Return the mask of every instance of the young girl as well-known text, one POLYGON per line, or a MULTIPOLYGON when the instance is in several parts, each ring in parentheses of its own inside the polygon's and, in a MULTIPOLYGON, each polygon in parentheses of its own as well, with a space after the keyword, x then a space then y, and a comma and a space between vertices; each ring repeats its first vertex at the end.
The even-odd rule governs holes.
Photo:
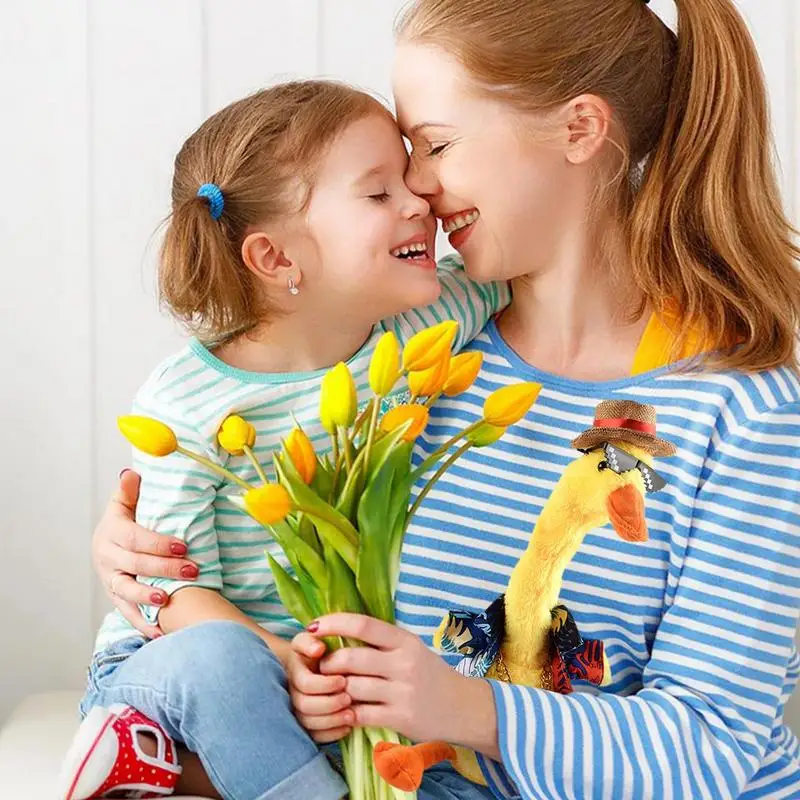
MULTIPOLYGON (((176 158, 170 219, 160 262, 161 295, 173 313, 199 335, 180 352, 162 363, 138 392, 133 412, 166 421, 182 443, 251 482, 259 479, 247 459, 229 457, 215 440, 222 420, 232 412, 242 416, 258 430, 256 453, 265 463, 297 419, 323 453, 328 439, 317 420, 320 380, 329 366, 347 359, 359 390, 366 390, 368 364, 375 341, 389 328, 403 341, 423 327, 450 316, 461 322, 457 347, 475 334, 508 297, 506 288, 472 286, 454 264, 437 270, 433 256, 434 230, 428 204, 404 186, 407 156, 393 117, 371 97, 335 82, 307 81, 281 85, 232 104, 209 119, 189 138, 176 158)), ((340 798, 347 787, 292 717, 284 685, 287 668, 308 677, 308 690, 320 695, 340 687, 342 680, 313 677, 293 655, 287 641, 298 629, 279 600, 263 550, 287 565, 279 548, 264 529, 241 513, 227 498, 236 488, 180 456, 157 460, 136 454, 136 466, 142 477, 138 521, 183 541, 199 569, 181 580, 150 580, 163 607, 154 614, 167 636, 147 643, 116 611, 108 616, 99 633, 81 711, 86 717, 65 765, 61 795, 69 800, 107 796, 148 796, 201 791, 235 799, 279 797, 340 798), (198 754, 213 789, 197 769, 180 769, 176 742, 198 754)))

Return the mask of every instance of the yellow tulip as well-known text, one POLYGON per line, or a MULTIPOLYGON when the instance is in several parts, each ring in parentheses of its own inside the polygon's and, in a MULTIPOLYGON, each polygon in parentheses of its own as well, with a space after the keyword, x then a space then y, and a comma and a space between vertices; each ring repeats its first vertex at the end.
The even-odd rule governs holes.
POLYGON ((458 354, 450 360, 448 375, 442 390, 446 396, 452 397, 464 392, 471 387, 478 375, 482 366, 483 356, 481 352, 471 351, 458 354))
POLYGON ((335 366, 324 377, 321 385, 320 418, 324 428, 331 434, 335 433, 338 426, 345 427, 352 425, 355 419, 357 410, 357 400, 355 384, 348 368, 342 361, 335 366))
POLYGON ((483 423, 475 429, 466 434, 466 438, 476 447, 484 447, 493 444, 503 436, 507 429, 506 427, 497 426, 487 423, 483 423))
POLYGON ((438 363, 451 348, 458 329, 458 323, 451 319, 421 331, 413 336, 407 343, 403 352, 403 366, 408 371, 420 371, 428 369, 438 363))
POLYGON ((380 429, 385 432, 392 432, 410 420, 412 423, 402 438, 408 442, 412 442, 421 434, 428 422, 429 412, 425 406, 414 404, 403 404, 390 410, 381 418, 380 429))
POLYGON ((177 438, 171 428, 159 421, 148 417, 131 415, 118 417, 118 426, 121 432, 130 443, 139 450, 154 457, 163 457, 175 452, 178 446, 177 438))
POLYGON ((499 427, 507 427, 516 423, 524 417, 538 396, 542 386, 535 383, 522 383, 501 388, 492 393, 486 400, 484 404, 484 420, 490 424, 499 427))
POLYGON ((382 397, 388 395, 399 377, 399 345, 394 332, 388 331, 379 340, 371 359, 369 371, 369 384, 375 395, 382 397))
POLYGON ((217 436, 220 446, 234 456, 243 455, 245 447, 252 448, 256 439, 256 432, 253 426, 238 415, 230 415, 222 423, 217 436))
POLYGON ((317 466, 317 459, 313 446, 305 433, 300 428, 295 428, 290 433, 284 443, 293 463, 305 484, 310 484, 315 477, 317 466))
POLYGON ((247 512, 259 523, 266 526, 282 521, 292 510, 292 502, 287 490, 279 484, 269 484, 249 490, 244 496, 244 506, 247 512))
POLYGON ((450 361, 449 349, 442 359, 431 367, 424 370, 410 372, 408 376, 409 387, 412 394, 416 397, 430 397, 440 392, 448 377, 450 361))

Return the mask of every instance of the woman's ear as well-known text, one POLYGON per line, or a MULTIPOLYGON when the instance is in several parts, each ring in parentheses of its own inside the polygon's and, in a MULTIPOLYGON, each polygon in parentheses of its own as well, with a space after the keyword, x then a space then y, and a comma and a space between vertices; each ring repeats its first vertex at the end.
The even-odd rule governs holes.
POLYGON ((573 99, 566 108, 567 118, 567 139, 566 155, 569 162, 576 165, 588 162, 601 150, 607 139, 612 123, 612 111, 610 105, 600 97, 593 95, 582 95, 573 99))
POLYGON ((271 285, 281 283, 286 284, 286 268, 292 268, 292 263, 286 256, 276 240, 263 231, 256 231, 247 235, 242 243, 241 254, 243 262, 252 273, 260 280, 271 285))

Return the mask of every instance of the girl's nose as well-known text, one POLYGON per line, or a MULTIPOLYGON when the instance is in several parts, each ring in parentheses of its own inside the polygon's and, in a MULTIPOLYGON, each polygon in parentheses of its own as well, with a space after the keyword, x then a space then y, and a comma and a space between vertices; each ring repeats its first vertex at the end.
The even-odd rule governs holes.
POLYGON ((405 213, 409 218, 426 217, 430 214, 430 206, 428 202, 425 198, 418 195, 409 190, 406 194, 406 198, 404 206, 405 213))

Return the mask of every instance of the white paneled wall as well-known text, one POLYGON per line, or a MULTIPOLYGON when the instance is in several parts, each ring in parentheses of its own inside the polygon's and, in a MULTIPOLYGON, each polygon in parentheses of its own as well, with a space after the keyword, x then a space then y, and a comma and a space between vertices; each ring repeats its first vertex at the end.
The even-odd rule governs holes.
MULTIPOLYGON (((0 646, 0 721, 22 695, 45 688, 80 686, 94 630, 107 605, 94 583, 89 558, 90 533, 129 451, 115 429, 114 418, 128 408, 134 391, 156 362, 180 343, 180 334, 156 309, 154 283, 155 230, 168 209, 172 158, 186 135, 210 113, 239 96, 279 79, 320 74, 342 78, 388 97, 393 19, 403 0, 29 0, 15 3, 5 0, 0 7, 0 152, 2 156, 0 338, 7 351, 7 365, 0 380, 3 456, 0 468, 0 614, 4 624, 0 646)), ((787 204, 800 219, 800 105, 797 100, 800 47, 800 11, 795 0, 741 0, 760 45, 769 81, 787 204)), ((668 14, 670 2, 654 0, 652 8, 668 14)))

